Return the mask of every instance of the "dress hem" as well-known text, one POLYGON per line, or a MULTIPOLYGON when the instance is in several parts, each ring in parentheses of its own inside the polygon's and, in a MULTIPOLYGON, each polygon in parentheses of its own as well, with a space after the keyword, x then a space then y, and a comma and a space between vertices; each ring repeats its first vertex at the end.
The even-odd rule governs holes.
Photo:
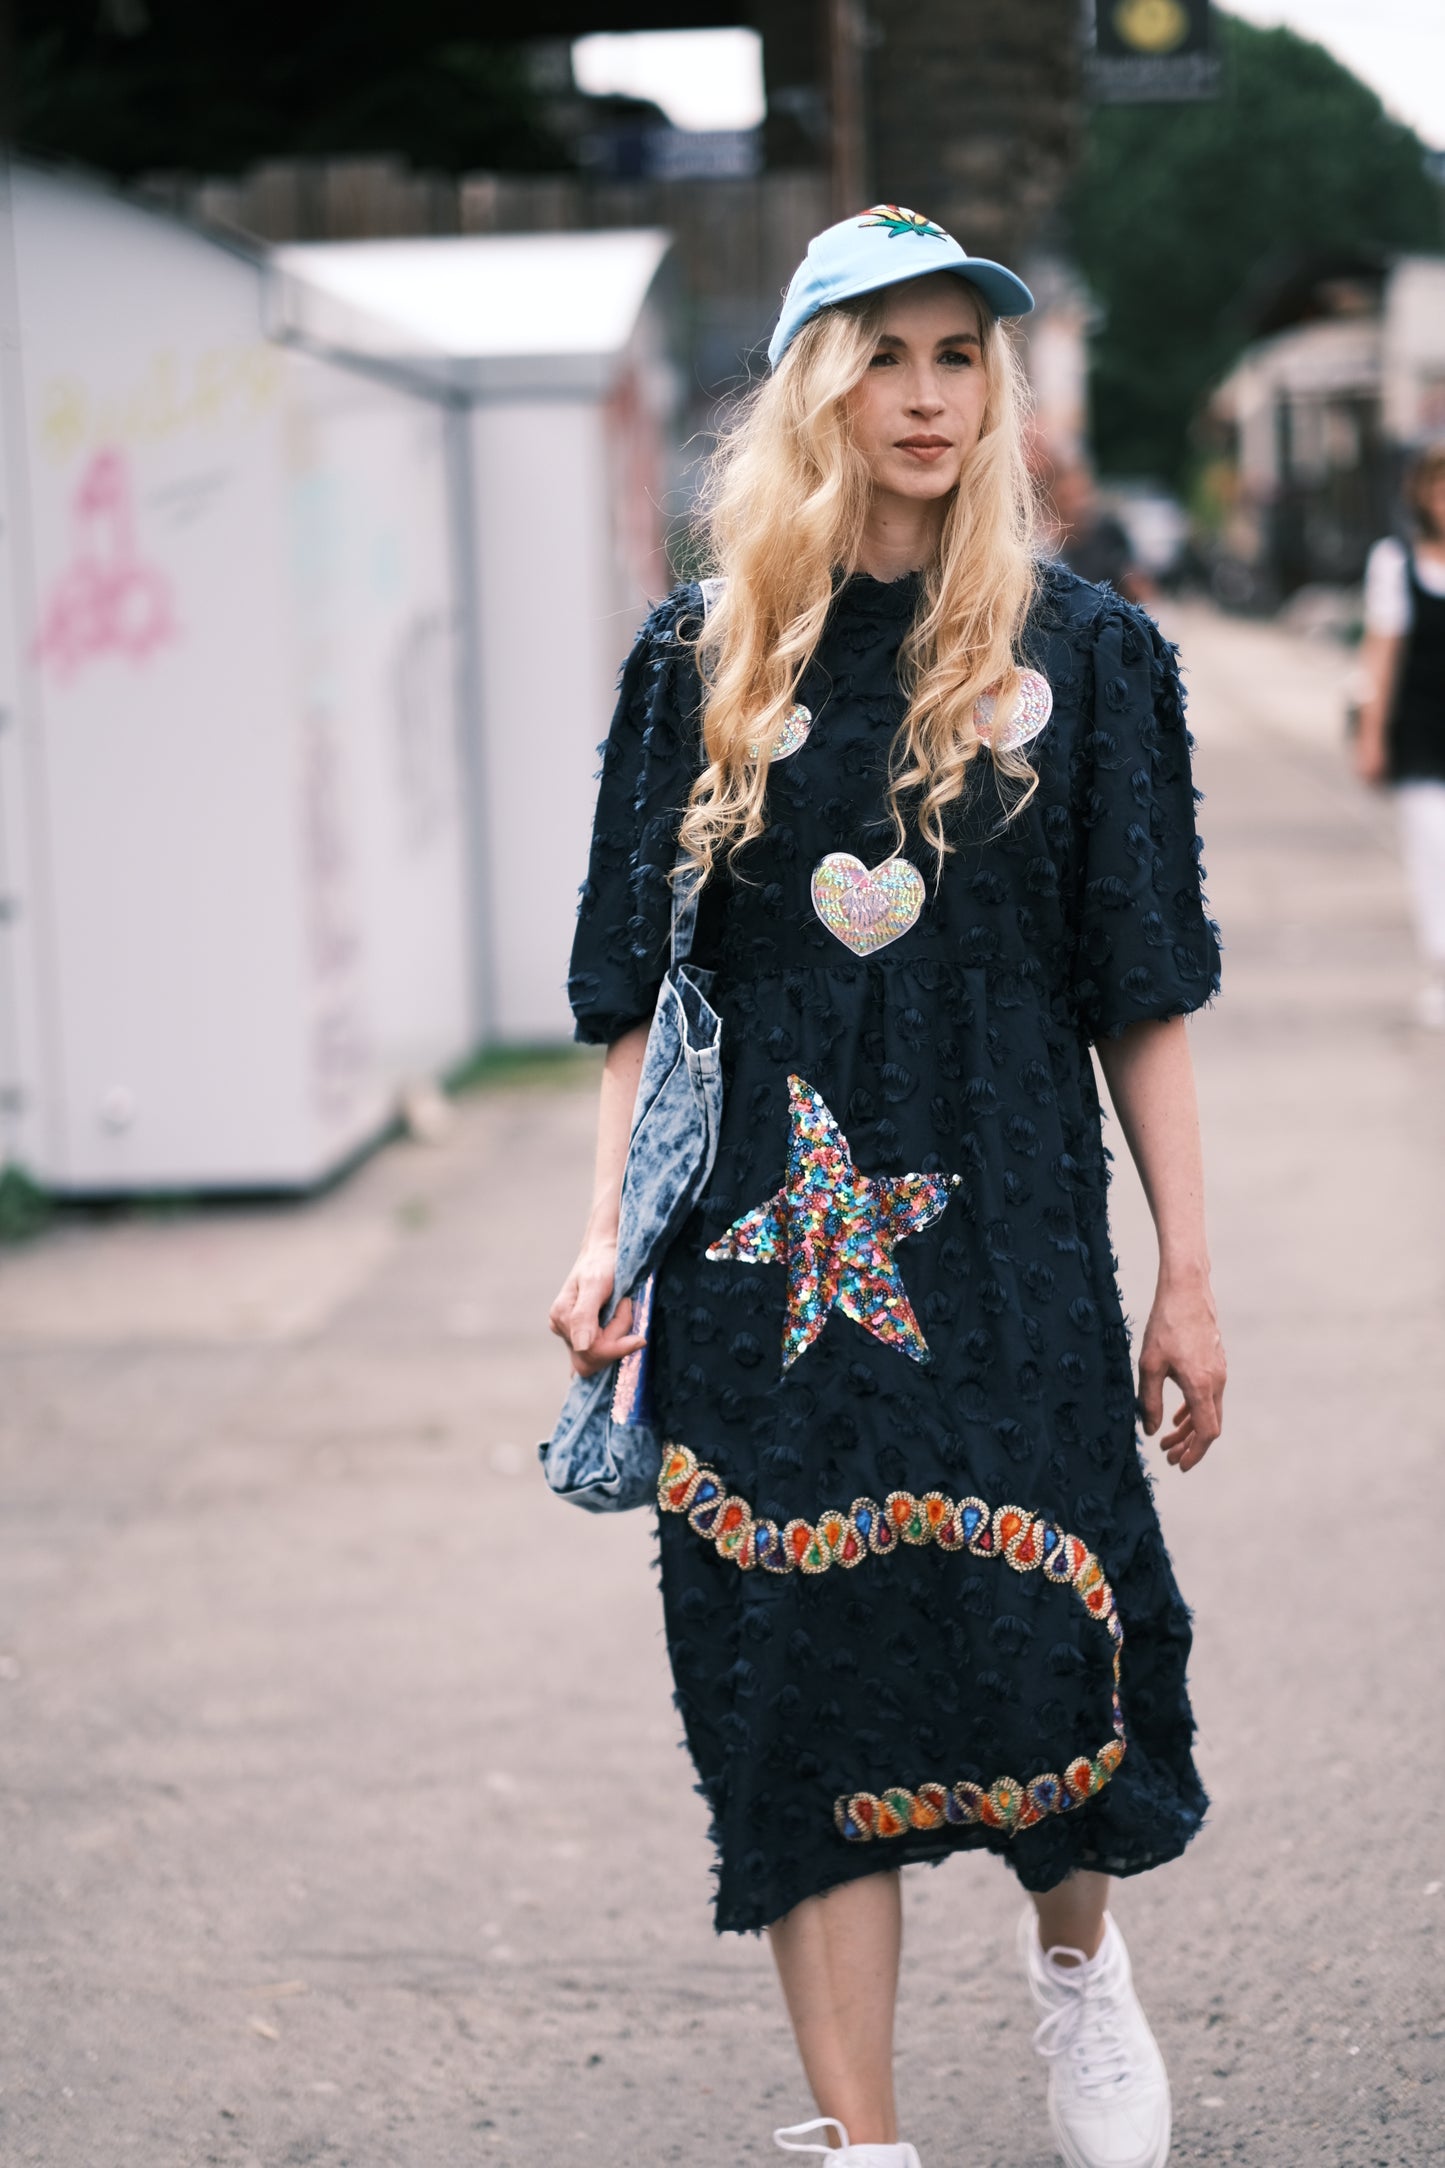
MULTIPOLYGON (((1044 1894, 1081 1870, 1125 1879, 1179 1859, 1204 1824, 1205 1808, 1188 1815, 1188 1824, 1174 1838, 1146 1852, 1081 1848, 1058 1874, 1030 1873, 1027 1852, 1020 1851, 1018 1837, 1001 1840, 998 1833, 977 1828, 909 1833, 884 1849, 850 1847, 841 1855, 819 1863, 819 1872, 776 1910, 759 1906, 757 1918, 718 1911, 713 1922, 716 1934, 761 1934, 790 1914, 800 1904, 873 1874, 911 1865, 939 1866, 959 1854, 986 1852, 1002 1859, 1013 1869, 1021 1887, 1030 1894, 1044 1894)), ((1081 1822, 1080 1838, 1087 1833, 1081 1822)))

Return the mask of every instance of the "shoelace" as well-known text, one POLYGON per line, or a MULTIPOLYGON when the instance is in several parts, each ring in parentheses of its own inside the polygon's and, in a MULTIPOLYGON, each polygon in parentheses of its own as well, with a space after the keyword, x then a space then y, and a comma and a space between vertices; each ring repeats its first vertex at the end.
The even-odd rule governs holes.
POLYGON ((774 2140, 780 2149, 818 2155, 831 2164, 831 2168, 861 2168, 865 2161, 872 2163, 884 2156, 909 2162, 918 2168, 918 2158, 915 2148, 906 2144, 864 2142, 855 2147, 850 2140, 846 2128, 836 2118, 822 2117, 794 2126, 787 2126, 774 2132, 774 2140), (810 2132, 828 2128, 837 2133, 839 2142, 837 2148, 822 2144, 799 2144, 792 2142, 810 2132))
POLYGON ((1108 1979, 1076 1977, 1085 1965, 1082 1952, 1063 1951, 1080 1960, 1075 1968, 1050 1966, 1050 1978, 1067 1993, 1070 1999, 1044 2017, 1034 2032, 1034 2045, 1041 2056, 1052 2059, 1067 2054, 1073 2066, 1079 2091, 1087 2097, 1100 2098, 1115 2090, 1130 2074, 1130 2058, 1117 1983, 1108 1979))
POLYGON ((821 2117, 793 2126, 787 2126, 774 2131, 774 2142, 780 2149, 833 2157, 835 2149, 827 2144, 797 2144, 790 2142, 816 2130, 831 2129, 837 2133, 839 2146, 844 2153, 848 2150, 850 2142, 846 2128, 835 2118, 821 2117))

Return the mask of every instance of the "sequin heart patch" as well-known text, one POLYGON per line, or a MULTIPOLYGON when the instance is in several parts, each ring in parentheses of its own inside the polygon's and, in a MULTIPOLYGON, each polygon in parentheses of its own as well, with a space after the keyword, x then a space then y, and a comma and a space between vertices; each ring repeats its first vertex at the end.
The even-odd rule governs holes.
POLYGON ((1000 749, 1014 750, 1028 743, 1042 732, 1052 713, 1053 697, 1050 683, 1040 672, 1025 670, 1020 672, 1017 697, 1001 736, 995 739, 994 724, 998 699, 994 691, 985 692, 975 703, 974 722, 980 736, 1000 749))
POLYGON ((918 920, 926 894, 921 874, 907 859, 894 856, 871 870, 852 854, 834 851, 823 858, 813 871, 811 890, 815 911, 828 930, 859 956, 870 956, 907 933, 918 920))

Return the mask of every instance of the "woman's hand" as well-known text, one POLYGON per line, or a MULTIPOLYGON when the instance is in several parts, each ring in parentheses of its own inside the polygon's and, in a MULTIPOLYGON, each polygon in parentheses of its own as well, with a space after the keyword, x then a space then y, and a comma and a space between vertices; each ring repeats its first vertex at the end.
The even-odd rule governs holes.
POLYGON ((611 1295, 615 1278, 616 1241, 591 1238, 584 1241, 582 1250, 549 1312, 549 1328, 568 1345, 573 1371, 584 1377, 591 1376, 645 1344, 645 1335, 632 1332, 632 1299, 625 1296, 605 1325, 599 1316, 611 1295))
POLYGON ((611 1042, 604 1065, 599 1105, 596 1167, 593 1199, 578 1257, 549 1312, 550 1330, 567 1343, 575 1373, 589 1377, 645 1344, 645 1335, 631 1333, 632 1309, 630 1297, 622 1301, 604 1326, 599 1318, 613 1291, 616 1268, 619 1203, 631 1124, 649 1029, 641 1023, 611 1042))
POLYGON ((1158 1444, 1169 1462, 1185 1472, 1197 1465, 1221 1432, 1223 1396, 1228 1367, 1208 1277, 1203 1275, 1181 1283, 1160 1279, 1140 1350, 1138 1407, 1144 1432, 1151 1437, 1164 1421, 1164 1381, 1171 1378, 1185 1396, 1158 1444))

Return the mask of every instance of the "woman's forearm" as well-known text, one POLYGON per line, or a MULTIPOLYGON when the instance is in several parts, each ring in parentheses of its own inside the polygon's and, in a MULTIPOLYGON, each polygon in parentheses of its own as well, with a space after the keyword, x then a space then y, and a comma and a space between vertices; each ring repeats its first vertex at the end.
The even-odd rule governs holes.
POLYGON ((1158 1443, 1168 1462, 1186 1472, 1198 1464, 1220 1433, 1227 1365, 1214 1307, 1205 1229, 1201 1143, 1193 1071, 1184 1021, 1138 1024, 1114 1040, 1099 1043, 1098 1052, 1116 1114, 1137 1167, 1155 1223, 1159 1255, 1158 1284, 1139 1350, 1139 1410, 1144 1431, 1152 1436, 1164 1420, 1164 1384, 1169 1377, 1180 1387, 1184 1400, 1158 1443))
POLYGON ((639 1024, 609 1045, 601 1082, 593 1195, 586 1228, 589 1237, 614 1238, 617 1234, 621 1188, 633 1116, 649 1028, 647 1024, 639 1024))
POLYGON ((1097 1050, 1114 1108, 1139 1175, 1156 1225, 1161 1281, 1209 1277, 1209 1262, 1205 1229, 1203 1169, 1195 1082, 1184 1020, 1136 1024, 1116 1039, 1100 1042, 1097 1050))

